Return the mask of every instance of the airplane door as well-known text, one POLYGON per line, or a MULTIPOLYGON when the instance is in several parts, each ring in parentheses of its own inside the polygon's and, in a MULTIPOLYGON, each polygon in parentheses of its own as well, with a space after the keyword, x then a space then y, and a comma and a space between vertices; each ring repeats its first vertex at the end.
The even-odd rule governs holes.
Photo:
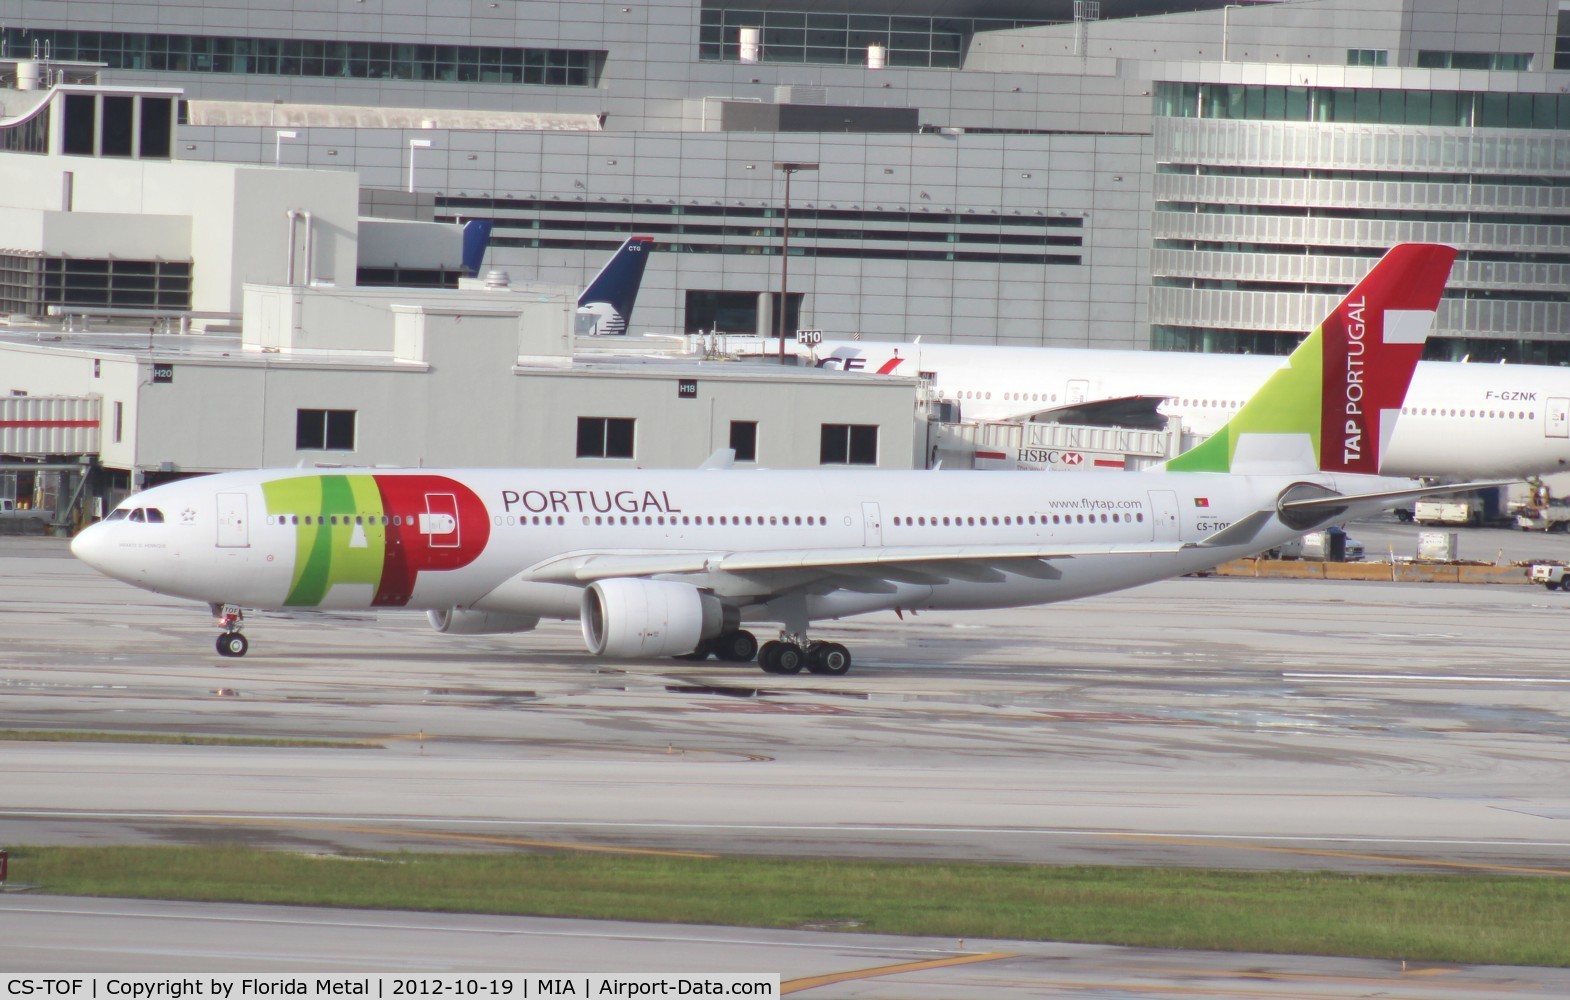
POLYGON ((1147 491, 1152 506, 1153 541, 1180 541, 1180 530, 1177 497, 1175 491, 1147 491))
POLYGON ((868 547, 881 547, 883 543, 881 531, 881 517, 878 503, 872 502, 863 502, 864 528, 864 544, 868 547))
POLYGON ((425 497, 426 511, 419 515, 419 532, 426 537, 427 544, 433 548, 458 548, 460 543, 458 511, 455 494, 447 493, 427 493, 425 497))
POLYGON ((1550 398, 1546 400, 1547 406, 1545 418, 1545 436, 1552 438, 1565 438, 1570 437, 1570 399, 1564 398, 1550 398))
POLYGON ((217 494, 217 535, 216 546, 221 547, 248 547, 248 499, 245 493, 232 492, 217 494))
POLYGON ((1089 394, 1089 381, 1085 379, 1076 379, 1067 381, 1065 401, 1069 404, 1076 404, 1084 402, 1089 394))

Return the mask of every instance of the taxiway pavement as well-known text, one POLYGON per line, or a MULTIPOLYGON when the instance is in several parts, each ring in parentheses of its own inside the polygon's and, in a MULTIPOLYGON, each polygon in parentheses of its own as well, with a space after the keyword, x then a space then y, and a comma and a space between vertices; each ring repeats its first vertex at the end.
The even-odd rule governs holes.
MULTIPOLYGON (((593 849, 968 860, 1570 875, 1570 597, 1530 587, 1189 578, 1071 604, 1021 610, 857 619, 821 628, 857 655, 848 677, 780 676, 714 663, 599 664, 586 656, 572 624, 515 636, 449 637, 429 631, 420 615, 253 615, 251 654, 240 661, 218 658, 206 609, 110 582, 70 559, 62 541, 0 538, 0 728, 207 734, 362 741, 337 749, 162 746, 98 743, 5 742, 0 843, 251 843, 287 849, 593 849)), ((130 957, 113 949, 94 959, 59 953, 82 972, 130 957)), ((1531 540, 1564 556, 1570 539, 1531 540)))

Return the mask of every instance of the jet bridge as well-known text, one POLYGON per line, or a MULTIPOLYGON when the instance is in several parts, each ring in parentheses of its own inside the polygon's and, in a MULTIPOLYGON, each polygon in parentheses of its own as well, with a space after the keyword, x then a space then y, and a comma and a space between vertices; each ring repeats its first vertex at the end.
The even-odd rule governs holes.
POLYGON ((101 428, 101 400, 100 396, 0 396, 0 533, 17 533, 64 529, 77 517, 89 478, 99 455, 101 428))
POLYGON ((936 459, 943 462, 943 468, 1023 470, 1137 469, 1160 463, 1180 453, 1188 445, 1175 418, 1164 431, 1069 424, 1022 422, 968 422, 935 424, 936 459))

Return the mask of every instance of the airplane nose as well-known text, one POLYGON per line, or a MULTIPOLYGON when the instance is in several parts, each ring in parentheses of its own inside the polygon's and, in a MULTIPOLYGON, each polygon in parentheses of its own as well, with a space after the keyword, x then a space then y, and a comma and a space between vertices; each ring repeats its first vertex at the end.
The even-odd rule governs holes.
POLYGON ((70 549, 74 557, 101 571, 104 571, 103 559, 106 545, 105 540, 106 528, 102 523, 90 525, 73 537, 70 543, 70 549))

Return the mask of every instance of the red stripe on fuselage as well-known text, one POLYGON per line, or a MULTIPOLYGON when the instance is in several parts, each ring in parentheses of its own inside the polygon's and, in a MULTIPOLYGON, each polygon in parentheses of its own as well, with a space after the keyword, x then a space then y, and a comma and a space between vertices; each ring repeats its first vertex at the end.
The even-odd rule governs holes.
MULTIPOLYGON (((487 546, 491 526, 485 504, 468 487, 448 477, 431 475, 379 475, 375 477, 385 513, 402 521, 387 526, 383 570, 372 606, 406 606, 411 598, 421 570, 443 571, 461 568, 473 562, 487 546), (457 507, 457 544, 431 545, 431 536, 421 532, 420 515, 428 512, 427 497, 431 495, 452 497, 457 507)), ((449 533, 440 536, 445 543, 453 536, 449 533)))

